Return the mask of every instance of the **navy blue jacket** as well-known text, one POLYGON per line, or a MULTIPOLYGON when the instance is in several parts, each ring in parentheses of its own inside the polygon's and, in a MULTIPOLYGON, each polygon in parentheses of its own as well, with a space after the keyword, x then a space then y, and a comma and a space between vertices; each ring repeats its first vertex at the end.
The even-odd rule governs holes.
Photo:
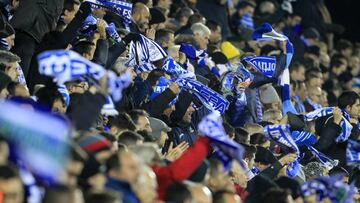
POLYGON ((107 180, 105 187, 113 190, 119 193, 122 197, 122 202, 131 203, 140 203, 140 201, 135 194, 128 183, 114 179, 110 177, 108 177, 107 180))

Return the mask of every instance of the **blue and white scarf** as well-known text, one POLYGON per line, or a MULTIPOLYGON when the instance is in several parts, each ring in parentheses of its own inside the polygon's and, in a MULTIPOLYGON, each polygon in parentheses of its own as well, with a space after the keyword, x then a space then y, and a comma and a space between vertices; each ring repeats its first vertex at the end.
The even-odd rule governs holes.
POLYGON ((183 90, 187 90, 188 91, 197 97, 208 109, 220 112, 222 115, 228 107, 229 103, 222 95, 211 89, 199 82, 191 79, 189 78, 178 79, 177 83, 181 86, 183 90))
POLYGON ((128 71, 124 74, 118 77, 114 72, 110 71, 106 71, 103 67, 88 60, 84 58, 77 53, 73 51, 61 50, 55 50, 53 51, 47 51, 42 53, 38 55, 39 71, 40 74, 50 76, 54 78, 58 85, 62 85, 66 82, 76 80, 85 76, 98 80, 103 77, 108 73, 108 86, 109 91, 113 98, 116 102, 120 100, 122 96, 122 90, 130 85, 132 81, 131 73, 128 71))
POLYGON ((314 110, 321 109, 322 107, 322 105, 314 102, 315 101, 313 101, 308 97, 307 96, 306 100, 312 107, 314 110))
POLYGON ((352 203, 353 201, 353 196, 356 192, 355 188, 353 184, 349 185, 343 182, 342 180, 342 176, 323 176, 310 180, 306 182, 301 186, 301 190, 303 194, 305 197, 310 196, 315 194, 318 202, 322 201, 324 198, 328 198, 334 203, 352 203))
POLYGON ((97 18, 90 14, 85 20, 82 25, 80 29, 78 31, 78 35, 83 36, 87 38, 91 37, 96 32, 97 28, 97 18))
POLYGON ((293 96, 293 100, 295 103, 295 108, 298 113, 302 113, 306 112, 305 107, 299 96, 293 96))
MULTIPOLYGON (((150 101, 152 101, 158 96, 164 92, 169 86, 169 84, 167 80, 164 76, 160 76, 162 77, 159 77, 158 82, 154 89, 154 90, 150 96, 150 101)), ((175 104, 177 100, 177 98, 174 99, 174 100, 169 103, 169 105, 175 105, 175 104)))
POLYGON ((206 50, 197 50, 191 45, 192 44, 182 43, 180 47, 179 52, 185 53, 184 54, 188 57, 186 58, 194 59, 198 59, 203 58, 207 55, 206 50))
MULTIPOLYGON (((264 134, 270 139, 291 149, 298 155, 300 154, 300 151, 298 147, 292 137, 290 133, 290 126, 288 125, 269 125, 264 127, 264 134)), ((287 167, 286 171, 288 176, 293 177, 295 177, 298 173, 300 169, 300 167, 298 162, 296 159, 296 161, 287 166, 287 167)))
POLYGON ((102 108, 101 110, 101 114, 107 116, 117 116, 119 114, 117 110, 116 111, 115 106, 113 102, 111 97, 107 95, 105 103, 102 108))
POLYGON ((252 65, 256 70, 260 72, 264 75, 270 78, 272 78, 274 74, 276 67, 276 58, 273 56, 249 56, 242 59, 242 61, 244 61, 247 63, 252 65))
POLYGON ((254 27, 254 24, 252 16, 247 12, 245 12, 241 18, 239 24, 245 27, 245 28, 252 29, 253 31, 254 27))
POLYGON ((132 3, 127 2, 119 0, 84 0, 87 2, 91 3, 92 7, 95 8, 103 8, 114 13, 118 15, 124 20, 125 24, 130 24, 131 22, 132 3))
POLYGON ((151 63, 165 58, 168 56, 167 52, 159 45, 154 41, 145 37, 145 36, 141 35, 141 39, 138 41, 131 41, 129 47, 128 61, 126 63, 127 66, 130 66, 135 68, 135 70, 139 70, 140 71, 144 70, 155 69, 155 68, 151 63))
MULTIPOLYGON (((342 116, 342 118, 340 124, 342 131, 340 135, 336 138, 336 142, 343 142, 347 140, 350 137, 353 126, 351 124, 346 118, 347 117, 342 116)), ((318 118, 331 115, 333 114, 333 107, 324 107, 326 108, 321 108, 311 112, 305 115, 304 119, 306 120, 304 121, 310 121, 315 120, 318 118)))
POLYGON ((209 138, 215 150, 215 152, 220 158, 223 163, 226 170, 229 170, 231 165, 231 160, 235 160, 239 162, 242 167, 243 165, 243 159, 244 151, 243 147, 239 144, 230 139, 226 134, 224 129, 222 125, 222 120, 220 114, 217 112, 213 112, 202 119, 198 126, 198 128, 200 135, 205 136, 209 138))
POLYGON ((301 146, 305 145, 306 146, 310 146, 316 143, 317 141, 317 140, 316 136, 308 132, 302 131, 292 131, 291 135, 295 142, 297 146, 301 146))
POLYGON ((10 47, 6 39, 7 38, 0 38, 0 46, 4 49, 8 51, 10 51, 10 47))
POLYGON ((77 53, 73 51, 63 50, 55 50, 51 51, 48 51, 40 53, 37 58, 39 63, 39 73, 43 75, 51 76, 55 78, 58 85, 60 85, 68 81, 76 80, 83 76, 90 76, 98 80, 106 74, 105 69, 101 66, 90 61, 84 58, 77 53))
POLYGON ((313 147, 311 146, 307 146, 307 147, 316 158, 320 161, 323 166, 327 168, 327 170, 331 170, 333 167, 337 166, 339 162, 338 160, 334 160, 330 158, 324 154, 320 152, 313 147))
POLYGON ((70 95, 65 85, 61 84, 63 85, 58 85, 58 90, 62 95, 64 99, 66 106, 69 106, 70 102, 70 95))
MULTIPOLYGON (((285 68, 281 76, 280 75, 279 83, 281 87, 281 94, 283 105, 283 115, 284 115, 288 112, 290 112, 296 114, 298 113, 291 102, 290 91, 290 79, 289 66, 291 62, 294 52, 293 46, 289 39, 284 35, 276 32, 271 26, 269 23, 264 23, 264 24, 255 30, 253 34, 253 39, 255 40, 259 40, 272 41, 270 40, 286 41, 286 61, 285 68)), ((275 59, 270 60, 268 57, 266 60, 264 59, 261 60, 262 63, 266 62, 270 63, 269 67, 274 67, 273 69, 275 72, 276 64, 276 60, 274 65, 274 61, 275 59)), ((270 71, 270 73, 274 74, 275 73, 270 71)), ((269 78, 269 75, 265 75, 268 76, 269 78)))
POLYGON ((173 58, 169 57, 164 61, 164 66, 163 64, 162 68, 165 72, 171 76, 171 79, 173 82, 181 78, 191 78, 195 79, 195 74, 191 72, 186 70, 176 62, 173 58))
POLYGON ((359 166, 360 164, 360 143, 359 143, 356 141, 349 139, 348 142, 346 153, 346 155, 347 165, 350 166, 354 165, 359 166))

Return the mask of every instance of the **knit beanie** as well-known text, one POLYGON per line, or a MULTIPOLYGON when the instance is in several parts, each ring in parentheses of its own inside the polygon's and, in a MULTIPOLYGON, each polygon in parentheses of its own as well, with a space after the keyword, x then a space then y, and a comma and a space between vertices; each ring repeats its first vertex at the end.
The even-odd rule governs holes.
POLYGON ((108 140, 104 137, 99 135, 92 135, 84 137, 78 141, 78 143, 82 149, 89 153, 96 153, 105 150, 110 150, 111 146, 111 145, 108 140))
POLYGON ((237 57, 240 57, 240 51, 230 42, 226 41, 222 43, 221 44, 220 48, 222 52, 227 58, 229 60, 233 59, 237 57))
POLYGON ((172 113, 171 118, 174 123, 181 122, 185 114, 193 99, 191 94, 190 93, 186 91, 182 91, 179 95, 178 100, 175 106, 176 110, 172 113))

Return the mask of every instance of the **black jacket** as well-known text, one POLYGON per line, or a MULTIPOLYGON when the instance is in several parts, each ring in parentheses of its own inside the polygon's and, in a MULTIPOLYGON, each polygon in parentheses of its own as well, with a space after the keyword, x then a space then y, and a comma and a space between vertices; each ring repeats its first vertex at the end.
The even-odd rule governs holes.
POLYGON ((38 44, 45 34, 50 31, 55 29, 56 24, 62 12, 63 8, 64 0, 30 0, 28 1, 20 1, 19 7, 16 10, 13 17, 10 22, 12 26, 16 29, 24 32, 28 34, 34 38, 38 44))

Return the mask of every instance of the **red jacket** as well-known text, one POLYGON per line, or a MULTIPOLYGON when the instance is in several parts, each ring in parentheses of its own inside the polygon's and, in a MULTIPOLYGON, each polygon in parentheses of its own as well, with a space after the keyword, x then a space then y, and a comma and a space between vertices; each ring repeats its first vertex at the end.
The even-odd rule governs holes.
POLYGON ((200 137, 193 145, 193 146, 186 151, 182 156, 173 162, 166 166, 152 166, 152 168, 157 177, 158 187, 158 198, 162 200, 164 199, 167 188, 175 182, 180 182, 185 180, 190 177, 195 170, 199 167, 208 154, 210 149, 210 143, 207 137, 200 137))

